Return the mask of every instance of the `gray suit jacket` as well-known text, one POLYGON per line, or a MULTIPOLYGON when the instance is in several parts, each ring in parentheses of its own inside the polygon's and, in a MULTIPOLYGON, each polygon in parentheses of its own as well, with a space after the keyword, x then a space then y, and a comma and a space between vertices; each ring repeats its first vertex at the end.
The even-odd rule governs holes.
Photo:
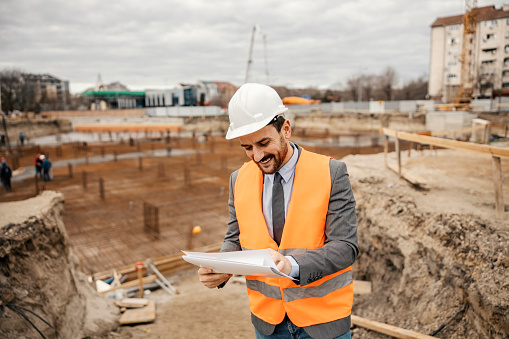
MULTIPOLYGON (((355 202, 345 163, 331 158, 330 163, 331 184, 332 183, 325 230, 326 240, 324 246, 317 249, 309 250, 304 253, 292 255, 299 265, 300 274, 299 283, 304 286, 317 280, 324 276, 343 270, 353 264, 359 252, 357 242, 357 220, 355 212, 355 202)), ((242 249, 239 240, 239 230, 234 203, 234 188, 239 169, 231 174, 229 194, 229 216, 228 229, 222 246, 221 251, 238 251, 242 249)), ((350 316, 332 322, 305 327, 304 329, 312 338, 334 338, 347 332, 350 327, 350 316)), ((273 333, 275 326, 267 323, 252 314, 252 321, 254 325, 262 334, 269 335, 273 333)), ((297 146, 300 155, 301 148, 297 146)))

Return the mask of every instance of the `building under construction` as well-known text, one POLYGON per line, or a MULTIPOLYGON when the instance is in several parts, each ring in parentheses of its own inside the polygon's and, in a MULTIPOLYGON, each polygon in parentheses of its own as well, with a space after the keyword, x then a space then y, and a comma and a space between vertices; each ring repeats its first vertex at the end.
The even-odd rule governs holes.
POLYGON ((488 6, 476 8, 472 5, 478 1, 467 1, 467 9, 465 14, 437 18, 431 26, 431 43, 429 81, 428 93, 430 97, 440 99, 444 102, 450 102, 459 94, 461 85, 471 89, 471 94, 475 97, 489 97, 494 90, 509 89, 509 5, 503 5, 500 9, 493 6, 488 6), (468 27, 463 23, 467 20, 468 27))

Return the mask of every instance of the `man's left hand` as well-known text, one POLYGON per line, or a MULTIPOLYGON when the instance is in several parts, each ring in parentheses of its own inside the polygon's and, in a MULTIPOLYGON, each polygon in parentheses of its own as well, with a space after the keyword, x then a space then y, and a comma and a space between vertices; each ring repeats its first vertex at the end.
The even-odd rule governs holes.
POLYGON ((279 271, 287 275, 289 275, 291 272, 292 267, 291 263, 288 258, 287 258, 283 255, 280 253, 269 248, 269 252, 271 256, 279 271))

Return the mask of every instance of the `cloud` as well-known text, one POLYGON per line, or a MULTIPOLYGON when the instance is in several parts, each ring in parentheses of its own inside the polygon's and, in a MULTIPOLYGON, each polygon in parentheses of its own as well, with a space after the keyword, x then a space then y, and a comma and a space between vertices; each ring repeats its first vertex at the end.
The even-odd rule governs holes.
MULTIPOLYGON (((99 72, 105 82, 119 81, 135 89, 174 84, 180 82, 194 82, 199 79, 230 81, 238 85, 244 83, 252 28, 256 23, 266 33, 268 65, 272 84, 296 86, 329 86, 360 72, 378 73, 390 65, 396 68, 403 82, 428 72, 430 24, 438 17, 459 14, 463 11, 463 1, 453 0, 406 1, 402 0, 369 1, 346 0, 342 1, 316 0, 312 2, 299 0, 270 1, 266 0, 251 1, 224 0, 218 1, 195 0, 183 1, 88 1, 76 2, 56 0, 4 0, 0 14, 0 45, 2 49, 0 68, 17 67, 36 74, 46 72, 70 81, 71 89, 94 83, 99 72)), ((252 81, 266 82, 264 47, 261 35, 256 35, 253 50, 252 81)), ((490 4, 479 0, 481 6, 490 4)), ((503 1, 494 1, 499 6, 503 1)))

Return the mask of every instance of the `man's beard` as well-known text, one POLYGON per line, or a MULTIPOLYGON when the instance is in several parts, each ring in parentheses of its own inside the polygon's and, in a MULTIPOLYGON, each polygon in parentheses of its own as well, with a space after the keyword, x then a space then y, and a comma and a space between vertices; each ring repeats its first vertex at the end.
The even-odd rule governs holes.
POLYGON ((256 163, 260 169, 264 174, 272 174, 279 170, 282 166, 285 158, 288 152, 288 145, 285 141, 282 135, 280 141, 280 142, 282 146, 280 150, 275 154, 268 154, 262 158, 259 162, 256 162, 256 163), (260 163, 271 158, 274 158, 274 162, 272 166, 272 168, 266 169, 262 168, 260 164, 260 163))

